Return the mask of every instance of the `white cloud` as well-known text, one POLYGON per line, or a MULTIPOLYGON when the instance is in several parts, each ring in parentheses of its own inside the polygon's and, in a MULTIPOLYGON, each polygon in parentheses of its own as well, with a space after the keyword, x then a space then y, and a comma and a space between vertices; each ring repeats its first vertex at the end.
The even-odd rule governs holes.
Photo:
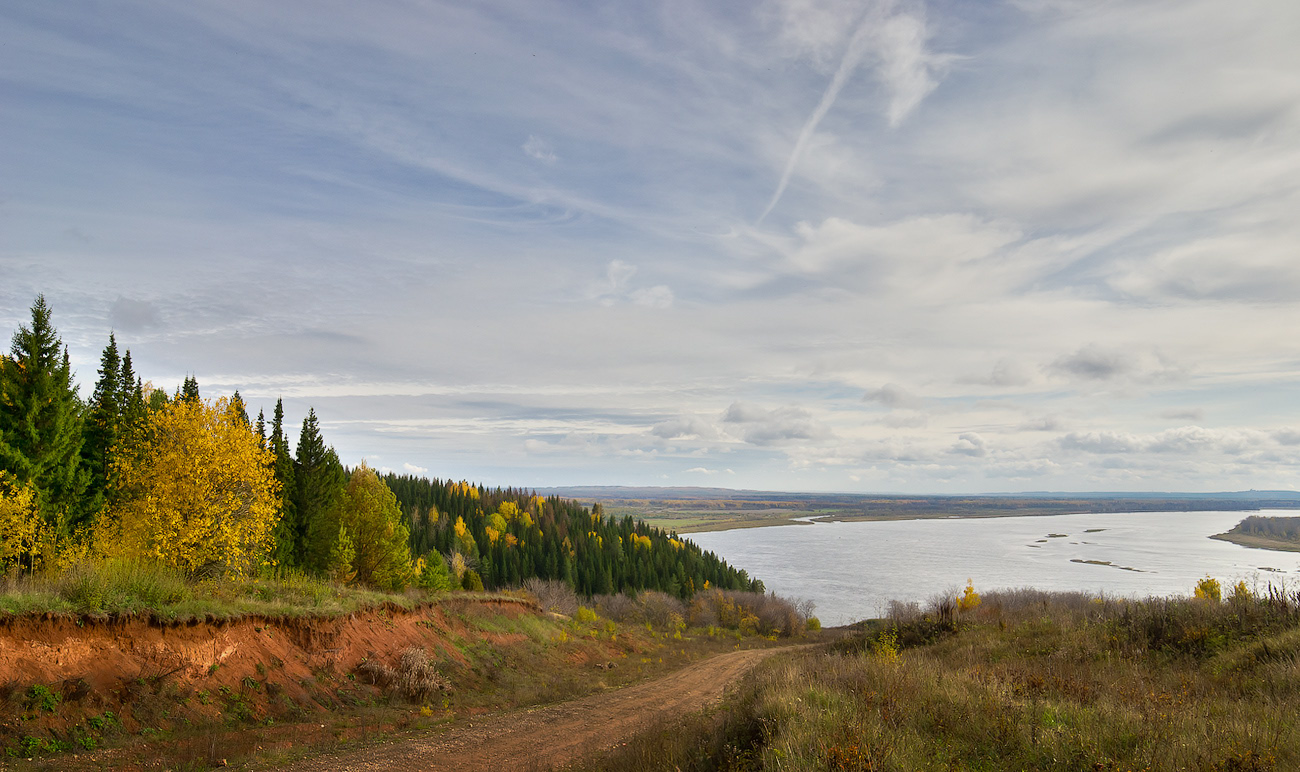
POLYGON ((651 428, 650 433, 664 439, 695 438, 710 439, 716 436, 716 432, 711 424, 698 418, 689 417, 675 419, 658 423, 651 428))
POLYGON ((428 476, 430 472, 428 468, 415 465, 408 462, 404 462, 402 468, 404 471, 412 475, 421 476, 428 476))
POLYGON ((904 292, 922 297, 969 297, 972 291, 987 288, 990 280, 998 281, 1002 267, 988 262, 1000 260, 1002 250, 1021 238, 1018 229, 1006 223, 988 222, 969 213, 919 216, 879 226, 862 225, 837 217, 826 218, 817 226, 802 221, 795 228, 803 243, 792 252, 789 259, 798 270, 814 274, 831 274, 841 281, 852 280, 855 288, 869 293, 904 292))
POLYGON ((522 148, 527 155, 537 160, 547 164, 553 164, 559 159, 548 142, 535 135, 530 135, 522 147, 522 148))
MULTIPOLYGON (((775 191, 759 218, 760 222, 773 210, 785 191, 792 175, 812 137, 856 69, 864 60, 871 63, 876 79, 889 94, 887 113, 890 126, 895 127, 938 85, 935 76, 951 62, 951 56, 934 55, 925 48, 929 35, 923 11, 898 10, 894 0, 878 0, 870 6, 845 45, 839 64, 817 105, 805 121, 790 153, 775 191)), ((815 4, 797 0, 785 7, 785 18, 797 20, 784 35, 785 41, 793 41, 801 48, 810 49, 817 60, 823 59, 827 44, 839 45, 843 35, 831 29, 836 24, 843 26, 850 9, 836 2, 817 9, 815 4)))
POLYGON ((662 309, 671 307, 674 302, 674 296, 670 288, 664 285, 656 285, 649 288, 640 289, 632 292, 629 296, 633 303, 646 307, 662 309))
POLYGON ((829 429, 815 421, 809 411, 795 407, 786 407, 767 409, 750 404, 736 402, 730 405, 721 418, 724 422, 739 425, 739 430, 745 442, 757 445, 772 445, 798 440, 817 440, 829 438, 831 434, 829 429))
POLYGON ((1095 344, 1088 344, 1072 354, 1060 357, 1051 364, 1049 369, 1057 374, 1092 380, 1106 380, 1129 372, 1135 367, 1130 357, 1122 352, 1105 350, 1095 344))
POLYGON ((923 402, 917 396, 898 385, 893 383, 887 383, 876 389, 868 390, 863 397, 864 401, 880 403, 892 410, 905 408, 912 409, 919 408, 923 402))
POLYGON ((0 21, 0 66, 15 86, 0 128, 0 166, 26 184, 5 196, 6 234, 0 252, 0 335, 16 329, 36 292, 46 293, 86 394, 111 324, 143 377, 169 389, 194 372, 206 394, 242 391, 254 413, 284 396, 291 426, 315 406, 345 462, 380 453, 436 475, 509 484, 678 481, 684 468, 733 469, 736 486, 840 490, 851 472, 863 489, 916 492, 1032 488, 1300 487, 1300 435, 1288 428, 1300 359, 1300 224, 1299 4, 1275 1, 989 4, 784 0, 727 9, 697 3, 611 15, 542 0, 504 5, 393 4, 307 14, 291 4, 185 4, 168 16, 128 7, 108 19, 37 10, 0 21), (862 401, 885 383, 908 388, 862 401))
POLYGON ((971 456, 980 457, 987 455, 988 449, 986 441, 979 435, 973 432, 967 432, 961 434, 950 450, 954 453, 971 456))
POLYGON ((1140 434, 1113 431, 1091 432, 1070 432, 1059 439, 1061 448, 1097 454, 1127 454, 1144 453, 1185 455, 1206 453, 1234 455, 1260 448, 1266 435, 1261 432, 1238 430, 1217 430, 1194 426, 1186 426, 1149 434, 1140 434))

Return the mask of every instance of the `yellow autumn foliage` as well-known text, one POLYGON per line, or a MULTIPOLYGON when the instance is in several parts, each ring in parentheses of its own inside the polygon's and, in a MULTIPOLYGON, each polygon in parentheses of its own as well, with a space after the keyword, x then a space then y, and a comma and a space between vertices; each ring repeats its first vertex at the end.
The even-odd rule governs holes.
POLYGON ((974 589, 972 580, 968 579, 968 583, 964 589, 962 595, 957 598, 957 606, 960 611, 969 611, 978 607, 981 602, 981 597, 974 589))
POLYGON ((130 558, 151 560, 192 572, 216 568, 240 575, 249 573, 266 562, 274 541, 273 530, 279 515, 280 490, 272 470, 274 456, 260 445, 259 438, 231 409, 225 398, 211 401, 174 400, 148 416, 141 447, 119 455, 117 471, 122 497, 102 526, 96 540, 102 551, 130 558))
POLYGON ((10 475, 0 472, 0 570, 15 562, 29 568, 39 567, 42 548, 43 522, 37 507, 36 492, 31 484, 21 485, 10 475))
POLYGON ((1221 601, 1222 591, 1220 583, 1215 579, 1207 575, 1206 577, 1198 581, 1194 589, 1194 598, 1215 602, 1221 601))

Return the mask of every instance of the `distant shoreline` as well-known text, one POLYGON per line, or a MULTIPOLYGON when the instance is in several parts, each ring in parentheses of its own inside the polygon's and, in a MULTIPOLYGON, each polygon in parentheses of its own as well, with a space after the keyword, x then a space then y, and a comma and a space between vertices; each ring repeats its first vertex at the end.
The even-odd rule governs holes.
MULTIPOLYGON (((718 519, 693 522, 698 517, 679 524, 676 518, 655 517, 651 515, 640 516, 649 525, 673 531, 681 535, 758 528, 807 525, 838 522, 883 522, 925 520, 985 519, 1023 517, 1046 517, 1091 514, 1143 514, 1162 513, 1173 514, 1203 512, 1208 510, 1195 509, 1134 510, 1130 512, 1100 511, 1082 509, 1077 511, 1057 511, 1013 510, 972 513, 895 513, 869 514, 835 514, 791 513, 785 516, 754 518, 718 519)), ((1225 533, 1208 537, 1255 548, 1282 551, 1300 551, 1300 544, 1270 540, 1258 537, 1246 537, 1225 533)), ((1259 512, 1264 510, 1223 510, 1232 511, 1259 512)))
POLYGON ((1227 532, 1213 535, 1208 538, 1234 543, 1244 547, 1264 550, 1290 552, 1300 552, 1300 543, 1264 537, 1227 532))

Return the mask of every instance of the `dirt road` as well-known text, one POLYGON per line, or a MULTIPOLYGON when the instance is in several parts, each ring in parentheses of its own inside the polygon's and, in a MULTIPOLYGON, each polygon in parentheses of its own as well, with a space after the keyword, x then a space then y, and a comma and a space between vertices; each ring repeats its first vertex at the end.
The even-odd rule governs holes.
POLYGON ((474 720, 451 729, 339 754, 313 757, 286 768, 295 772, 329 769, 344 772, 410 772, 429 770, 545 770, 617 744, 660 718, 681 715, 700 709, 720 698, 726 687, 763 659, 781 649, 739 650, 702 660, 662 679, 549 706, 518 710, 474 720))

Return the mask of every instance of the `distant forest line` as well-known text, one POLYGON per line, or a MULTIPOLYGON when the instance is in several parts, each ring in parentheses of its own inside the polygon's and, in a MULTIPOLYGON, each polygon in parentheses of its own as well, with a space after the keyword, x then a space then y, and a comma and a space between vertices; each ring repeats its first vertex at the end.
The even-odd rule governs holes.
POLYGON ((1098 494, 1062 493, 976 495, 903 495, 771 492, 706 488, 600 487, 598 486, 542 489, 551 494, 576 496, 601 502, 612 514, 636 517, 680 533, 793 524, 810 519, 825 521, 862 521, 962 517, 967 518, 1129 512, 1240 511, 1300 508, 1300 493, 1288 491, 1258 491, 1215 493, 1148 493, 1098 494))

